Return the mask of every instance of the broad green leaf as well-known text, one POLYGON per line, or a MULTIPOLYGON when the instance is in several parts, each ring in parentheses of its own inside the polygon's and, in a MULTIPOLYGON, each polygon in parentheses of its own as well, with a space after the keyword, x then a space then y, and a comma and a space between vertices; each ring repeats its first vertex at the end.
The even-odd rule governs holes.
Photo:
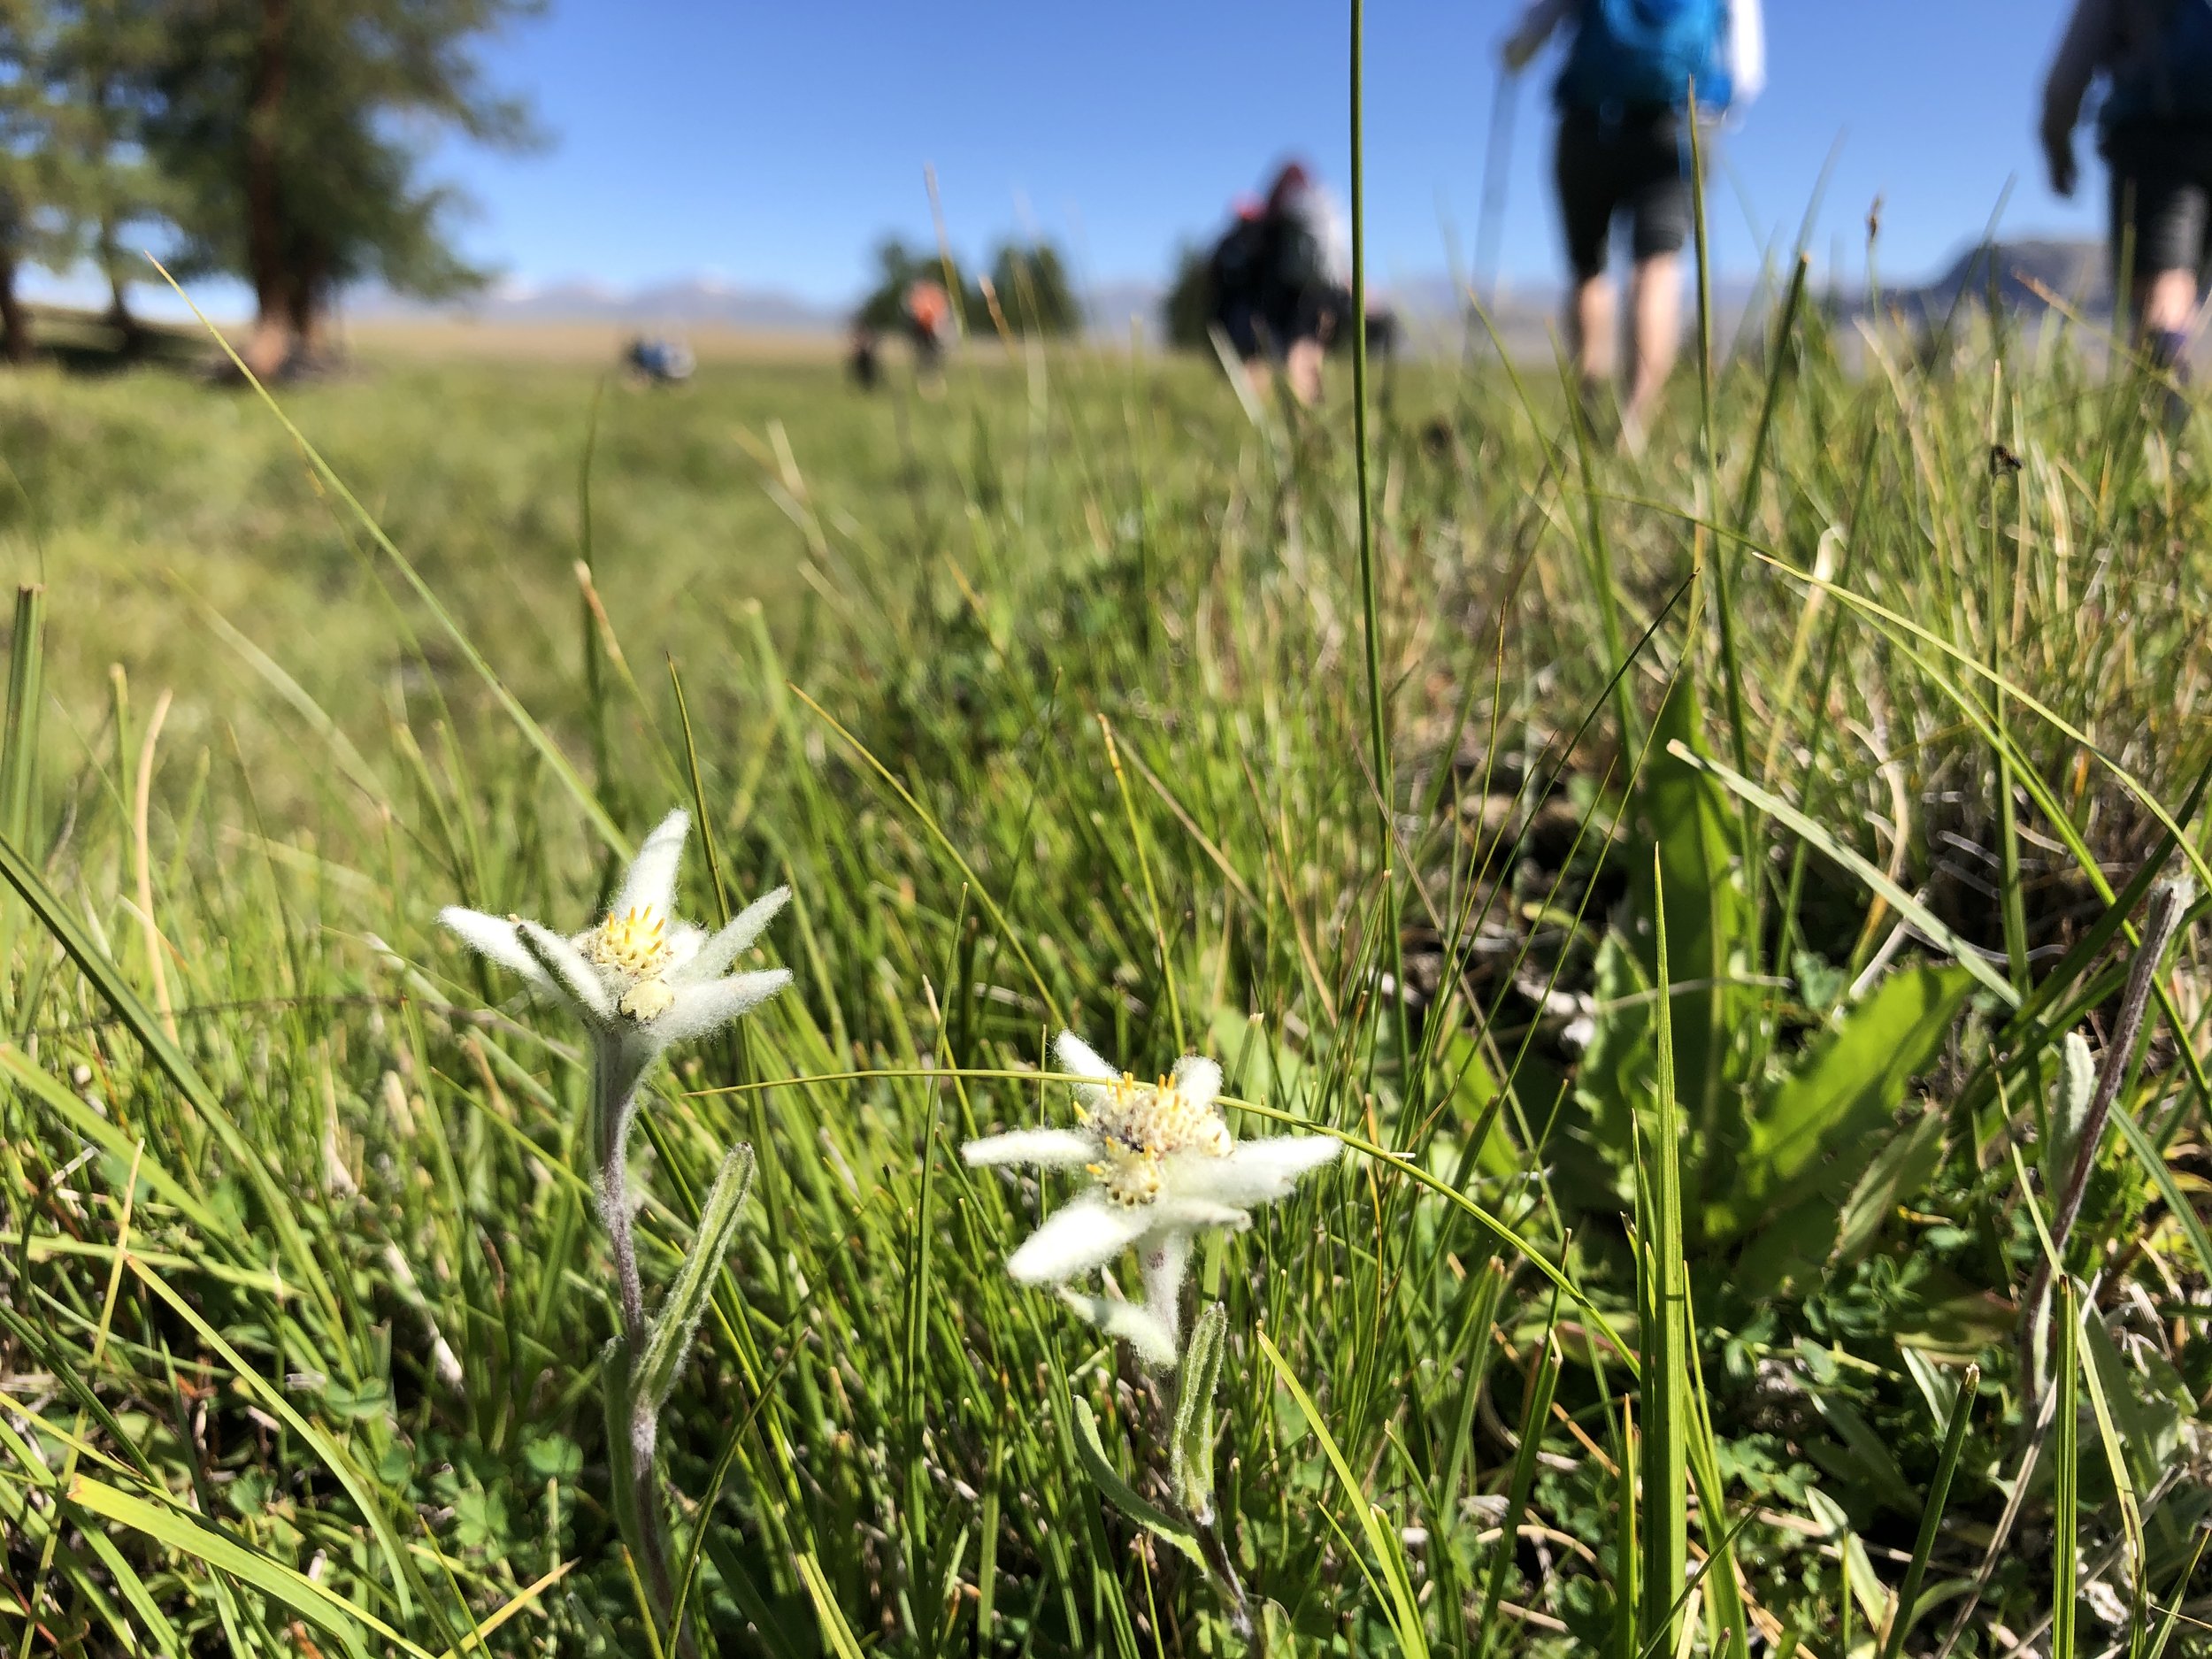
POLYGON ((2038 1156, 2046 1193, 2055 1194, 2064 1191, 2096 1082, 2096 1066, 2086 1041, 2078 1031, 2068 1031, 2062 1039, 2061 1071, 2048 1112, 2047 1127, 2038 1156))
POLYGON ((739 1142, 726 1156, 703 1209, 694 1243, 649 1331, 644 1356, 637 1369, 634 1383, 638 1402, 657 1416, 672 1393, 719 1269, 733 1240, 754 1173, 755 1159, 751 1146, 739 1142))
POLYGON ((1213 1512, 1215 1418, 1214 1398, 1224 1358, 1227 1317, 1225 1308, 1218 1302, 1209 1304, 1197 1318, 1179 1368, 1171 1451, 1174 1485, 1181 1505, 1200 1524, 1210 1524, 1213 1512))
POLYGON ((1752 1003, 1747 989, 1720 983, 1740 974, 1746 960, 1750 910, 1740 873, 1736 821, 1725 790, 1694 762, 1702 755, 1701 712, 1694 686, 1686 674, 1678 678, 1655 720, 1640 794, 1643 816, 1658 857, 1631 861, 1633 940, 1640 964, 1655 985, 1660 980, 1654 921, 1657 910, 1655 884, 1663 884, 1668 929, 1670 1006, 1674 1033, 1675 1087, 1689 1125, 1712 1135, 1732 1102, 1724 1102, 1724 1085, 1732 1079, 1732 1048, 1752 1003))
POLYGON ((1523 1163, 1509 1135, 1504 1114, 1495 1109, 1501 1089, 1483 1049, 1482 1041, 1475 1033, 1455 1030, 1441 1045, 1440 1075, 1450 1079, 1452 1110, 1471 1132, 1482 1126, 1482 1142, 1475 1154, 1481 1172, 1495 1179, 1509 1179, 1520 1171, 1523 1163))
POLYGON ((612 1509, 624 1540, 634 1560, 645 1559, 645 1541, 636 1532, 641 1487, 634 1431, 637 1409, 632 1356, 625 1339, 618 1334, 609 1340, 603 1353, 600 1379, 612 1509))
POLYGON ((1832 1541, 1840 1551, 1850 1578, 1850 1589, 1870 1629, 1878 1628, 1887 1610, 1887 1595, 1874 1571, 1862 1539, 1852 1529, 1846 1511, 1817 1486, 1806 1486, 1807 1505, 1814 1520, 1820 1525, 1828 1541, 1832 1541))
POLYGON ((1990 1348, 2012 1338, 2018 1318, 2011 1304, 1995 1294, 1972 1286, 1942 1266, 1916 1259, 1901 1277, 1898 1297, 1890 1316, 1892 1335, 1901 1345, 1918 1348, 1931 1356, 1962 1363, 1980 1359, 1990 1348))
POLYGON ((1944 1120, 1940 1111, 1924 1111, 1903 1133, 1893 1136, 1853 1187, 1839 1217, 1832 1262, 1842 1266, 1858 1260, 1870 1249, 1897 1208, 1924 1190, 1942 1160, 1944 1120))
POLYGON ((1575 1071, 1572 1111, 1545 1151, 1556 1164, 1552 1187, 1569 1213, 1617 1213, 1633 1203, 1633 1169, 1639 1112, 1647 1115, 1656 1087, 1652 979, 1617 931, 1608 931, 1594 959, 1593 993, 1599 1009, 1591 1041, 1575 1071))
POLYGON ((1143 1498, 1119 1475, 1106 1455, 1089 1404, 1079 1393, 1071 1396, 1078 1453, 1086 1471, 1105 1500, 1129 1519, 1144 1526, 1181 1551, 1202 1570, 1207 1566, 1194 1529, 1143 1498))
POLYGON ((1863 1153, 1871 1137, 1885 1134, 1913 1076, 1929 1069, 1973 982, 1957 969, 1916 967, 1895 973, 1811 1045, 1792 1072, 1768 1094, 1752 1119, 1731 1191, 1705 1208, 1704 1233, 1716 1243, 1737 1239, 1782 1208, 1800 1201, 1836 1196, 1866 1167, 1863 1153))

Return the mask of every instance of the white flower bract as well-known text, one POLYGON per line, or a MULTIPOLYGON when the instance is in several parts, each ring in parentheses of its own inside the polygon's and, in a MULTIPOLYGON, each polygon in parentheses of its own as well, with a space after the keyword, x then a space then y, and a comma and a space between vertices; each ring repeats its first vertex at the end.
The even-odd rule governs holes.
POLYGON ((568 1008, 589 1030, 599 1063, 608 1068, 618 1100, 630 1090, 670 1045, 711 1032, 748 1011, 790 983, 791 974, 783 969, 733 974, 726 972, 790 897, 787 887, 765 894, 712 935, 674 917, 672 904, 679 864, 689 823, 687 812, 677 809, 647 837, 602 919, 576 934, 564 936, 532 921, 450 906, 440 912, 440 923, 481 955, 522 976, 534 988, 568 1008))
POLYGON ((1127 1249, 1140 1253, 1146 1295, 1141 1304, 1081 1295, 1063 1288, 1062 1296, 1110 1334, 1127 1340, 1145 1362, 1165 1369, 1177 1363, 1180 1293, 1194 1233, 1206 1227, 1245 1228, 1250 1208, 1289 1195, 1298 1178, 1334 1158, 1340 1143, 1323 1136, 1282 1136, 1238 1142, 1217 1107, 1223 1073, 1212 1059, 1187 1055, 1168 1076, 1146 1085, 1111 1066, 1071 1032, 1062 1032, 1055 1048, 1062 1067, 1083 1079, 1074 1085, 1079 1128, 1018 1130, 971 1141, 962 1150, 968 1164, 1083 1169, 1092 1179, 1091 1188, 1053 1212, 1008 1259, 1008 1271, 1018 1283, 1057 1286, 1107 1265, 1127 1249))

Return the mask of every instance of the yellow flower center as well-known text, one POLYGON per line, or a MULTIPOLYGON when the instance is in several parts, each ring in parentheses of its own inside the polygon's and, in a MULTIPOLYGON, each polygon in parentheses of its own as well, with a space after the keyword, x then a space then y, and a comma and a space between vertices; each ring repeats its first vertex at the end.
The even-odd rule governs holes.
POLYGON ((1126 1072, 1118 1080, 1103 1086, 1104 1099, 1090 1118, 1102 1144, 1103 1156, 1087 1167, 1114 1201, 1130 1208, 1154 1202, 1162 1188, 1161 1159, 1177 1152, 1225 1157, 1233 1148, 1233 1139, 1224 1118, 1210 1102, 1201 1104, 1164 1077, 1155 1086, 1140 1085, 1126 1072))
POLYGON ((591 940, 586 953, 594 963, 634 979, 657 977, 670 956, 665 919, 651 906, 635 906, 618 915, 611 912, 591 940))

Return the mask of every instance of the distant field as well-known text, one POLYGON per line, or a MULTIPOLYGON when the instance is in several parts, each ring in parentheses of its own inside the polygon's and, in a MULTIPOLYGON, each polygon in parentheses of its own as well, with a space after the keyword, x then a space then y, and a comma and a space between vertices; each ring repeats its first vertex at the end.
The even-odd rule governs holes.
POLYGON ((820 363, 841 357, 845 343, 837 334, 747 331, 723 327, 613 321, 537 322, 442 318, 403 319, 371 317, 347 320, 342 336, 363 356, 416 357, 448 360, 531 360, 551 363, 615 363, 627 342, 641 334, 667 333, 688 341, 702 363, 820 363))

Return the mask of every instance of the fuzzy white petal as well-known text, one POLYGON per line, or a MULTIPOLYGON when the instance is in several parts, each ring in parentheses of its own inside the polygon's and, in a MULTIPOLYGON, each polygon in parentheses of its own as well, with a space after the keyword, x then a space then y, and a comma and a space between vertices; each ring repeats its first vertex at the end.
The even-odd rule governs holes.
POLYGON ((438 921, 471 948, 495 963, 517 972, 540 988, 556 988, 543 968, 521 944, 515 922, 454 905, 440 910, 438 921))
POLYGON ((689 823, 687 811, 679 808, 669 814, 646 839, 625 876, 624 881, 609 910, 618 917, 634 909, 649 909, 666 918, 671 913, 678 869, 689 823))
POLYGON ((603 1023, 614 1018, 614 1008, 601 977, 571 941, 533 922, 524 920, 515 925, 520 946, 538 962, 542 973, 587 1014, 603 1023))
POLYGON ((1154 1317, 1165 1331, 1171 1353, 1179 1341, 1181 1292, 1191 1255, 1191 1237, 1187 1233, 1177 1232, 1163 1235, 1143 1256, 1142 1269, 1147 1303, 1154 1317))
MULTIPOLYGON (((1220 1202, 1210 1194, 1198 1195, 1183 1191, 1179 1178, 1171 1168, 1168 1174, 1170 1190, 1148 1206, 1156 1231, 1188 1233, 1213 1226, 1240 1231, 1250 1225, 1250 1218, 1242 1207, 1220 1202)), ((1208 1164, 1217 1164, 1223 1160, 1205 1159, 1208 1164)))
POLYGON ((970 1141, 962 1148, 964 1160, 972 1166, 1025 1165, 1039 1167, 1070 1167, 1086 1164, 1101 1156, 1097 1138, 1074 1130, 1038 1129, 1010 1132, 970 1141))
POLYGON ((1152 1206, 1127 1207, 1111 1203, 1094 1194, 1086 1194, 1053 1212, 1008 1259, 1008 1271, 1016 1280, 1031 1285, 1063 1281, 1110 1262, 1152 1228, 1152 1206))
POLYGON ((1287 1197, 1299 1178, 1333 1160, 1341 1148, 1340 1141, 1320 1135, 1282 1135, 1239 1142, 1226 1156, 1216 1157, 1186 1154, 1177 1156, 1167 1179, 1178 1197, 1242 1208, 1287 1197))
POLYGON ((754 902, 697 949, 688 960, 680 964, 673 977, 689 980, 720 975, 757 941, 767 925, 790 899, 790 888, 781 886, 754 902))
POLYGON ((650 1024, 649 1029, 656 1041, 664 1045, 704 1034, 748 1012, 790 983, 793 976, 784 969, 720 978, 705 983, 680 982, 672 987, 675 1001, 650 1024))
POLYGON ((1210 1107, 1221 1092, 1223 1079, 1222 1068, 1213 1059, 1194 1054, 1183 1056, 1175 1065, 1172 1079, 1176 1088, 1199 1108, 1210 1107))
POLYGON ((1063 1030, 1054 1045, 1059 1063, 1064 1071, 1103 1083, 1110 1083, 1118 1079, 1122 1073, 1108 1063, 1071 1031, 1063 1030))
POLYGON ((669 928, 665 939, 668 964, 664 977, 672 980, 687 977, 698 977, 686 973, 687 966, 695 960, 708 936, 703 928, 688 923, 678 923, 669 928))
POLYGON ((1084 1295, 1063 1289, 1060 1294, 1070 1306, 1110 1337, 1126 1341, 1141 1360, 1157 1370, 1173 1369, 1179 1358, 1176 1335, 1150 1306, 1084 1295))

